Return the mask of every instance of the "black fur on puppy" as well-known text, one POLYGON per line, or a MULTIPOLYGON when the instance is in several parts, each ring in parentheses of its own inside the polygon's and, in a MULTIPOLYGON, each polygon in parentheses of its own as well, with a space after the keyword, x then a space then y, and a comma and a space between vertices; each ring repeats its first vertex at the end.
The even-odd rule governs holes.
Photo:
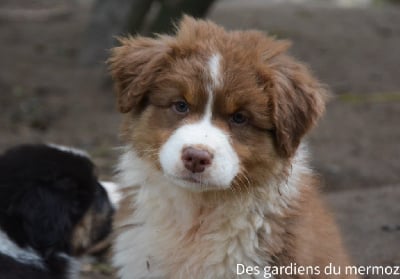
POLYGON ((69 279, 78 277, 79 266, 74 256, 84 251, 95 243, 105 238, 110 233, 112 215, 114 210, 106 192, 94 174, 94 166, 88 157, 82 152, 55 146, 41 145, 23 145, 9 150, 0 156, 0 277, 4 279, 48 279, 69 279))

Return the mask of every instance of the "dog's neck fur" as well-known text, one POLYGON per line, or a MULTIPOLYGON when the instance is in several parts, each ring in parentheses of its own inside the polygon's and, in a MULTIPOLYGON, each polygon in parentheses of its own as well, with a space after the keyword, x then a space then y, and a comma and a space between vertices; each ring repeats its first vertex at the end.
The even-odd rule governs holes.
POLYGON ((301 146, 292 161, 288 171, 290 175, 283 181, 276 180, 263 187, 258 187, 254 190, 230 195, 224 200, 219 193, 195 193, 172 184, 160 172, 141 159, 131 149, 125 152, 119 163, 119 181, 123 188, 129 189, 130 204, 134 209, 134 214, 123 220, 118 226, 134 227, 122 232, 117 239, 115 248, 118 252, 114 260, 116 266, 123 266, 120 272, 121 278, 129 278, 133 273, 135 278, 154 276, 160 276, 164 278, 229 278, 236 274, 236 264, 266 266, 273 255, 280 252, 274 235, 281 233, 281 218, 289 211, 288 204, 293 204, 299 194, 299 186, 301 177, 310 173, 305 162, 305 149, 301 146), (135 243, 127 243, 124 239, 132 239, 135 243))

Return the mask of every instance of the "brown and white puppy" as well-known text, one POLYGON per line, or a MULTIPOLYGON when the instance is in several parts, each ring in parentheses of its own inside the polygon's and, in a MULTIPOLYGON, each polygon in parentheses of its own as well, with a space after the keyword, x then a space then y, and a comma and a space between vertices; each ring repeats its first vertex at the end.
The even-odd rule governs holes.
MULTIPOLYGON (((119 276, 124 279, 143 278, 265 278, 261 269, 259 273, 238 275, 240 265, 256 267, 284 266, 294 263, 305 266, 345 265, 347 261, 337 230, 329 214, 321 203, 315 179, 306 162, 306 151, 300 140, 315 124, 323 112, 326 95, 324 87, 313 77, 305 66, 286 54, 288 42, 275 40, 258 31, 226 31, 213 23, 185 17, 179 25, 176 36, 159 36, 155 39, 140 37, 121 39, 121 46, 113 49, 109 64, 116 86, 119 109, 125 116, 122 130, 126 148, 119 162, 119 179, 125 196, 122 202, 118 224, 121 230, 115 242, 114 264, 119 268, 119 276)), ((322 271, 320 275, 278 275, 274 278, 328 278, 322 271)))

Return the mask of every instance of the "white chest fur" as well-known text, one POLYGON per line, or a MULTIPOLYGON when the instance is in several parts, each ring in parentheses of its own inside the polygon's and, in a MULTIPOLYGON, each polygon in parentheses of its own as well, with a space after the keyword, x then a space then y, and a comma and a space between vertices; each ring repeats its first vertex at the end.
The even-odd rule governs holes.
MULTIPOLYGON (((268 265, 268 251, 262 250, 266 247, 260 247, 259 238, 260 233, 267 238, 271 235, 274 225, 266 216, 272 213, 278 213, 285 206, 282 202, 270 203, 264 202, 262 197, 238 195, 236 199, 229 202, 213 200, 210 193, 208 205, 198 198, 198 193, 194 193, 169 183, 162 175, 136 157, 135 153, 127 152, 122 158, 119 167, 121 171, 120 182, 122 186, 140 185, 133 189, 131 204, 135 207, 135 212, 124 220, 123 225, 128 225, 126 230, 122 231, 117 238, 114 245, 115 255, 113 260, 115 265, 119 268, 119 274, 122 279, 148 278, 237 278, 237 264, 243 264, 247 266, 263 266, 268 265)), ((295 166, 290 177, 283 186, 283 193, 288 198, 298 193, 293 183, 297 183, 297 173, 305 168, 295 166)), ((247 278, 263 278, 262 272, 258 275, 248 276, 247 278)), ((266 195, 270 200, 274 192, 269 191, 266 195)), ((277 201, 284 201, 281 195, 277 201)), ((244 274, 239 278, 246 278, 244 274)))

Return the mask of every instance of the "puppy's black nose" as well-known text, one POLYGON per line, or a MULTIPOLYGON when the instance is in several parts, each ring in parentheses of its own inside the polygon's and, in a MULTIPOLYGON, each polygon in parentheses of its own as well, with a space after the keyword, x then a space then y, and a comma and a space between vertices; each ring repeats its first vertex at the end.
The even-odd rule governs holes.
POLYGON ((191 147, 187 147, 182 150, 182 160, 186 169, 187 169, 194 173, 200 173, 204 171, 206 167, 210 166, 212 162, 213 156, 211 153, 205 150, 197 148, 191 147))

